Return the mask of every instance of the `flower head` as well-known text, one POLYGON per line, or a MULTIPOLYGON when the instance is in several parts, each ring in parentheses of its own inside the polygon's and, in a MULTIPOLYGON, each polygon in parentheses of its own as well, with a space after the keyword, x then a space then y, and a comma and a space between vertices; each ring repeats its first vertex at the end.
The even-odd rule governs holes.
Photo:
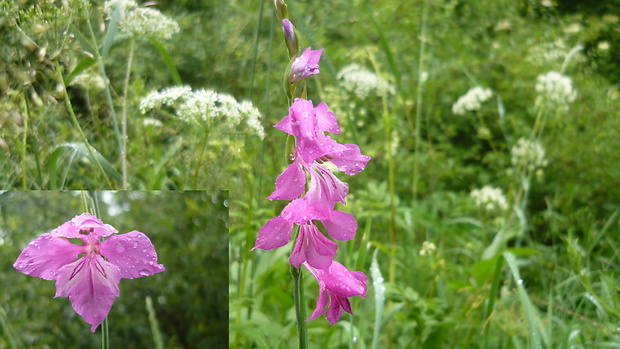
POLYGON ((348 297, 360 296, 365 299, 367 288, 366 283, 368 278, 363 272, 355 271, 351 272, 340 263, 333 261, 329 267, 324 269, 316 269, 306 263, 303 264, 317 280, 319 283, 319 296, 315 310, 307 320, 311 320, 316 318, 325 313, 327 318, 332 326, 340 319, 343 310, 353 315, 348 297))
POLYGON ((538 76, 535 88, 538 93, 536 104, 539 105, 547 104, 549 107, 557 109, 564 112, 568 111, 568 104, 574 102, 577 96, 577 92, 573 88, 571 78, 556 72, 552 71, 538 76))
POLYGON ((467 111, 474 111, 478 110, 482 107, 482 103, 486 101, 491 98, 493 94, 491 90, 480 86, 477 86, 467 91, 467 93, 459 98, 452 106, 452 112, 457 115, 465 115, 467 111))
POLYGON ((480 189, 475 189, 469 194, 475 201, 476 206, 483 208, 488 211, 505 211, 508 207, 508 203, 506 198, 500 188, 496 188, 488 185, 486 185, 480 189))
POLYGON ((289 77, 289 82, 292 83, 298 82, 305 78, 309 77, 310 75, 319 74, 319 62, 323 49, 317 50, 311 50, 311 47, 308 47, 303 53, 294 60, 291 67, 291 71, 289 77))
POLYGON ((56 297, 69 297, 75 311, 92 325, 91 329, 92 333, 107 316, 116 297, 120 296, 119 283, 121 278, 136 278, 150 275, 164 271, 163 265, 157 263, 157 255, 151 241, 143 233, 136 231, 124 234, 112 235, 119 231, 86 212, 57 227, 50 233, 44 233, 25 247, 13 266, 19 271, 27 275, 56 281, 56 297), (80 238, 84 244, 78 245, 70 242, 68 238, 80 238))

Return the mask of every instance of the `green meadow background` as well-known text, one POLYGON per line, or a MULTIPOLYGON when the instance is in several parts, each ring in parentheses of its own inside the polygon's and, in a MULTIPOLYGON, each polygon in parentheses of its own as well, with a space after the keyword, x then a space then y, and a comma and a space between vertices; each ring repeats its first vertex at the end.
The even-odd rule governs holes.
MULTIPOLYGON (((346 314, 332 327, 323 316, 308 322, 310 348, 620 348, 620 248, 618 242, 620 199, 620 5, 619 1, 521 0, 337 0, 331 1, 289 0, 289 18, 297 28, 302 47, 324 48, 319 75, 308 78, 308 97, 316 104, 324 101, 337 116, 343 133, 331 136, 341 143, 356 143, 371 159, 365 171, 355 176, 337 175, 351 187, 346 204, 338 208, 355 215, 360 226, 355 240, 339 244, 338 261, 369 276, 367 298, 352 298, 354 316, 346 314), (539 97, 536 78, 553 70, 571 79, 575 100, 552 105, 539 97), (490 89, 493 95, 474 110, 456 116, 452 106, 475 85, 490 89), (489 209, 470 194, 486 185, 501 189, 506 207, 489 209), (521 137, 545 150, 536 167, 513 155, 521 137)), ((152 238, 167 268, 179 262, 179 272, 166 274, 186 284, 172 289, 157 287, 164 279, 124 280, 120 287, 136 287, 136 297, 118 298, 110 317, 112 344, 130 337, 137 348, 155 346, 143 299, 151 294, 166 348, 203 348, 211 338, 210 312, 191 302, 217 290, 228 294, 228 324, 218 309, 217 336, 227 334, 230 348, 293 348, 298 345, 289 259, 292 244, 274 251, 251 251, 259 228, 287 204, 265 200, 288 159, 285 134, 271 127, 289 112, 282 81, 289 60, 271 1, 158 1, 153 7, 177 22, 180 30, 169 39, 146 35, 123 36, 123 28, 105 18, 102 1, 0 1, 0 188, 9 190, 104 189, 162 190, 229 189, 230 222, 208 216, 210 200, 175 205, 170 198, 134 203, 131 208, 146 214, 144 231, 158 231, 152 238), (238 101, 251 101, 260 112, 265 137, 225 116, 190 122, 168 107, 142 113, 139 102, 151 92, 182 85, 228 94, 238 101), (219 249, 228 228, 228 288, 219 284, 207 287, 212 272, 209 262, 186 251, 191 238, 207 250, 209 235, 171 231, 192 215, 206 215, 203 228, 216 223, 219 249), (80 72, 101 80, 99 84, 70 84, 80 72), (126 118, 127 149, 121 147, 123 114, 126 118), (155 222, 166 217, 170 229, 156 230, 155 222)), ((9 285, 1 304, 7 314, 0 347, 74 347, 97 345, 98 341, 62 299, 52 299, 52 284, 23 276, 10 267, 27 241, 73 217, 73 211, 63 205, 64 215, 45 220, 39 209, 10 214, 13 205, 2 203, 4 225, 14 221, 10 235, 3 227, 3 285, 9 285), (26 307, 30 313, 27 320, 17 317, 26 307), (16 229, 22 220, 30 229, 16 229)), ((314 309, 319 287, 313 278, 304 278, 306 310, 314 309)), ((1 196, 35 195, 9 191, 1 196)), ((126 224, 109 222, 120 230, 126 224)), ((208 347, 226 347, 221 341, 208 347)))

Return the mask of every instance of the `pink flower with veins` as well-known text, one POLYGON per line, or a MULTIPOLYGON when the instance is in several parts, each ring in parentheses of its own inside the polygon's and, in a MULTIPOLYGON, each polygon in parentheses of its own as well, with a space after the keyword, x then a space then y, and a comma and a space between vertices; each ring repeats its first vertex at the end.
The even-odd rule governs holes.
POLYGON ((363 272, 355 271, 351 272, 340 263, 333 261, 329 267, 324 269, 317 269, 306 263, 303 264, 317 280, 319 283, 319 295, 316 308, 307 320, 311 320, 316 318, 325 313, 327 318, 332 326, 340 319, 343 310, 353 315, 351 305, 348 297, 360 296, 365 299, 367 289, 366 283, 368 278, 363 272))
MULTIPOLYGON (((323 49, 317 50, 311 50, 311 47, 308 47, 304 52, 293 61, 289 77, 289 82, 294 83, 315 74, 319 74, 319 61, 323 51, 323 49)), ((283 27, 286 35, 288 30, 284 27, 283 27)), ((286 37, 288 41, 288 36, 286 36, 286 37)))
POLYGON ((30 243, 22 252, 13 266, 19 271, 27 275, 56 281, 56 297, 69 297, 75 311, 91 324, 92 333, 107 316, 116 297, 120 296, 119 283, 121 278, 136 278, 155 274, 165 270, 163 266, 157 263, 157 254, 149 238, 143 233, 135 231, 124 234, 112 235, 119 231, 86 212, 54 229, 51 233, 45 233, 30 243), (77 245, 70 242, 68 238, 80 238, 84 245, 77 245), (105 241, 100 240, 108 236, 105 241))

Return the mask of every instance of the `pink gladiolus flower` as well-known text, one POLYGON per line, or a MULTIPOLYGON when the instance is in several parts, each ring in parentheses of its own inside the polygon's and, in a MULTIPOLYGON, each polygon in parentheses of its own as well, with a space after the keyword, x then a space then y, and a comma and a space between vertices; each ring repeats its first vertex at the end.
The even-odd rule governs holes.
POLYGON ((316 308, 307 320, 311 320, 316 318, 325 313, 327 318, 332 326, 340 319, 343 310, 351 314, 353 314, 348 297, 360 296, 365 299, 367 288, 366 283, 368 278, 363 272, 355 271, 351 272, 338 262, 333 261, 329 267, 324 269, 317 269, 306 263, 303 264, 317 280, 319 283, 319 295, 316 308))
POLYGON ((322 54, 323 49, 317 50, 312 51, 309 46, 303 53, 294 60, 291 67, 291 71, 289 77, 289 82, 294 83, 306 78, 311 75, 319 73, 319 65, 318 63, 322 54))
POLYGON ((69 297, 75 311, 92 325, 92 333, 107 316, 116 297, 120 295, 118 286, 121 278, 136 278, 150 275, 164 271, 163 265, 157 264, 157 254, 149 238, 141 232, 135 231, 126 234, 112 235, 119 231, 86 212, 54 229, 51 233, 45 233, 30 243, 22 252, 13 266, 19 271, 27 275, 56 281, 56 297, 69 297), (67 238, 80 238, 84 244, 78 245, 71 243, 67 238), (108 236, 105 241, 100 240, 108 236))

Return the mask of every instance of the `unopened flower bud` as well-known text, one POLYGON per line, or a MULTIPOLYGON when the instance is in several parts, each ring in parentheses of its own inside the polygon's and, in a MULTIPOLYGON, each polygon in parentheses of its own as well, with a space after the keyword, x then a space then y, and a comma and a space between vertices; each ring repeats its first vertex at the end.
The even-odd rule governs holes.
POLYGON ((290 57, 294 57, 298 54, 299 50, 299 46, 295 29, 292 23, 287 19, 282 19, 282 29, 284 34, 285 40, 290 57))
POLYGON ((288 18, 287 6, 284 0, 274 0, 274 4, 277 16, 278 16, 279 20, 282 20, 288 18))

